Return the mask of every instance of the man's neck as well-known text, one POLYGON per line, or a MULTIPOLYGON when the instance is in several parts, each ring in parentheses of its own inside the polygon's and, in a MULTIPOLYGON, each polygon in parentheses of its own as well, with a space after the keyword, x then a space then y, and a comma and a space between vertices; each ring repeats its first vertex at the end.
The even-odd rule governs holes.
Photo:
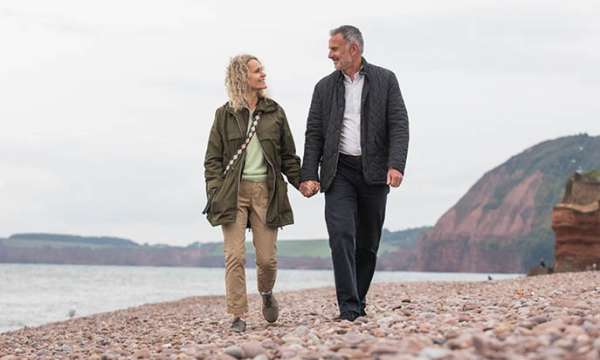
POLYGON ((349 77, 353 80, 355 80, 357 75, 360 70, 362 63, 362 58, 357 58, 359 59, 355 59, 352 63, 347 69, 343 70, 343 73, 349 77))

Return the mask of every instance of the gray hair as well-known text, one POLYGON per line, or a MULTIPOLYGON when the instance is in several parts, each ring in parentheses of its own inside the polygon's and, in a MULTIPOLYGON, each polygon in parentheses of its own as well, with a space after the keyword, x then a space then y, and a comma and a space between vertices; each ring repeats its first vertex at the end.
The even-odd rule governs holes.
POLYGON ((360 31, 357 27, 350 25, 342 25, 330 31, 330 36, 333 36, 337 34, 341 34, 344 39, 345 40, 350 43, 355 43, 358 45, 360 53, 362 54, 364 49, 364 42, 363 37, 360 31))

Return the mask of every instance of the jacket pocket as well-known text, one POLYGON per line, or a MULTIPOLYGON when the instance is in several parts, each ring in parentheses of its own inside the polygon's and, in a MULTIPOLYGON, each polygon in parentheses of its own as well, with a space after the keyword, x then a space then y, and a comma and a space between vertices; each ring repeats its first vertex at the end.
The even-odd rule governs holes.
POLYGON ((277 194, 278 206, 278 213, 280 217, 286 217, 290 211, 291 213, 291 205, 289 201, 288 194, 288 184, 280 176, 278 179, 278 190, 277 194))
POLYGON ((217 188, 207 195, 207 202, 202 212, 202 214, 207 214, 211 211, 210 210, 214 196, 217 191, 217 188))

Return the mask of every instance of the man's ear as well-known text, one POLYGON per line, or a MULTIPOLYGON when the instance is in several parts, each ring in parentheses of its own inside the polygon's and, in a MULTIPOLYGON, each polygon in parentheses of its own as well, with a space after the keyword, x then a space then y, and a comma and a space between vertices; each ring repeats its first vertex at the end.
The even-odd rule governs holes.
POLYGON ((353 55, 358 54, 360 54, 360 50, 358 44, 356 43, 352 43, 350 44, 350 48, 352 51, 353 55))

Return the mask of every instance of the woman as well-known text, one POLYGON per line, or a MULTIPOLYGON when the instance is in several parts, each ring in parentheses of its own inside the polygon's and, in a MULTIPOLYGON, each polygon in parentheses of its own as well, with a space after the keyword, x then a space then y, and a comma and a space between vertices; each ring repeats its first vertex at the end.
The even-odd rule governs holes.
POLYGON ((226 72, 226 85, 229 101, 217 110, 210 134, 205 160, 205 177, 208 202, 205 209, 209 222, 214 226, 221 225, 224 239, 224 253, 225 257, 227 312, 233 315, 231 329, 242 333, 246 327, 245 318, 248 310, 245 275, 245 228, 251 227, 256 255, 258 289, 262 297, 262 313, 267 322, 275 322, 278 317, 278 305, 272 293, 277 271, 276 248, 277 228, 293 223, 293 215, 287 195, 287 185, 282 176, 282 172, 294 187, 298 188, 300 173, 300 160, 296 153, 293 138, 284 111, 277 103, 266 96, 265 72, 259 60, 252 55, 239 55, 232 58, 226 72))

